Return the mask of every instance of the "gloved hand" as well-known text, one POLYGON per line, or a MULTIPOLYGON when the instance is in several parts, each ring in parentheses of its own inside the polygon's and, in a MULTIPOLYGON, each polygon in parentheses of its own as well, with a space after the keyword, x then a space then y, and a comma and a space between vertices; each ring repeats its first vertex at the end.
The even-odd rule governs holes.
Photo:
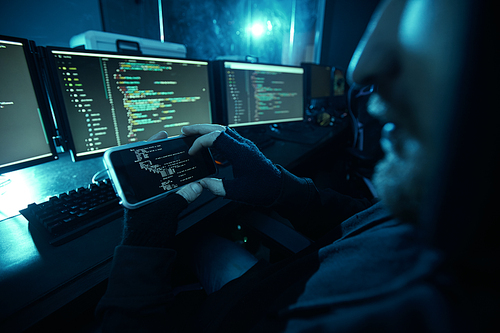
POLYGON ((124 225, 122 241, 122 245, 128 245, 150 247, 169 247, 176 234, 177 228, 178 216, 181 211, 187 207, 188 201, 179 194, 175 193, 142 207, 135 209, 125 209, 124 220, 124 225))
MULTIPOLYGON (((151 247, 169 247, 176 234, 178 218, 179 213, 200 195, 203 189, 199 183, 191 183, 181 188, 177 192, 159 200, 137 209, 124 209, 124 226, 122 240, 122 245, 127 245, 151 247)), ((160 140, 168 137, 167 132, 159 132, 147 140, 149 141, 160 140)))
POLYGON ((230 162, 233 168, 234 179, 223 179, 223 183, 227 198, 233 200, 255 205, 269 206, 276 200, 279 195, 281 187, 281 171, 267 158, 262 153, 251 141, 241 136, 233 130, 229 128, 222 132, 214 142, 213 147, 225 158, 230 162))
POLYGON ((225 196, 226 198, 248 204, 260 206, 269 206, 273 204, 279 196, 281 189, 281 171, 268 159, 263 154, 250 140, 244 138, 230 128, 225 128, 219 125, 191 125, 183 128, 183 134, 188 135, 202 134, 203 136, 197 139, 190 150, 190 154, 194 153, 202 147, 212 147, 220 154, 232 164, 234 179, 223 179, 221 189, 221 181, 212 179, 205 179, 199 182, 217 195, 225 196))

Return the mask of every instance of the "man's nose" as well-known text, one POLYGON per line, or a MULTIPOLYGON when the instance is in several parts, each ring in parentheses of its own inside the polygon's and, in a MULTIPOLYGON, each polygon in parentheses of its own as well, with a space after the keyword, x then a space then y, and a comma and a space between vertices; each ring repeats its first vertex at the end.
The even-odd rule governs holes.
POLYGON ((399 23, 404 6, 404 1, 384 1, 375 12, 364 35, 355 51, 348 68, 348 79, 351 84, 366 85, 379 84, 394 77, 400 70, 398 32, 399 23))

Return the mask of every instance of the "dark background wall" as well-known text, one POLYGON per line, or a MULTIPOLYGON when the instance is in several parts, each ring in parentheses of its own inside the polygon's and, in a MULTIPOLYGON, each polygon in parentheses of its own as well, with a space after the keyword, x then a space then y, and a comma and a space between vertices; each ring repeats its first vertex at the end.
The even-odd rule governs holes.
POLYGON ((30 39, 35 41, 39 45, 64 46, 69 48, 69 41, 72 36, 88 30, 102 30, 102 23, 100 11, 99 0, 0 0, 0 35, 4 35, 30 39))
POLYGON ((364 32, 373 12, 378 4, 380 0, 326 0, 324 25, 321 51, 321 59, 320 63, 327 65, 332 65, 346 70, 349 62, 356 47, 364 32))
MULTIPOLYGON (((39 45, 69 46, 70 37, 88 30, 99 30, 159 40, 159 29, 157 0, 24 0, 12 1, 0 0, 0 34, 32 39, 39 45)), ((358 42, 362 35, 373 11, 379 0, 326 0, 324 26, 321 59, 321 63, 346 68, 358 42)), ((170 1, 164 0, 164 8, 169 8, 170 1)), ((188 45, 188 49, 196 48, 196 45, 188 45)), ((164 13, 164 17, 168 17, 168 13, 164 13)), ((216 5, 219 0, 213 0, 216 5)))

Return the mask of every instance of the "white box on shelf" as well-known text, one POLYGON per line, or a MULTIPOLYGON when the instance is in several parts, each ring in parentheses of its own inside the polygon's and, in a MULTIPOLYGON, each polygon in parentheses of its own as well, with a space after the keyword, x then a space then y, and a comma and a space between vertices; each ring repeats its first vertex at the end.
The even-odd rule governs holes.
POLYGON ((168 42, 164 42, 143 38, 99 31, 90 30, 74 36, 70 40, 70 47, 74 48, 83 46, 85 49, 118 52, 118 44, 120 44, 122 50, 134 52, 136 49, 134 45, 140 45, 140 51, 145 55, 152 55, 168 57, 185 58, 187 52, 186 45, 168 42))

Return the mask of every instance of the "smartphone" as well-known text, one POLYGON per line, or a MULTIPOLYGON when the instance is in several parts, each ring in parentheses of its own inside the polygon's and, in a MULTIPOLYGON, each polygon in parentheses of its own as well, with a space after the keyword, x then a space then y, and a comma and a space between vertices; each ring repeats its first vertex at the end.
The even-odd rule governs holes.
POLYGON ((177 137, 148 142, 139 142, 111 148, 104 153, 103 161, 116 193, 120 197, 122 206, 130 209, 134 209, 159 199, 187 184, 206 177, 214 176, 217 170, 212 156, 208 149, 204 148, 196 154, 192 156, 187 153, 197 136, 179 136, 177 137))

